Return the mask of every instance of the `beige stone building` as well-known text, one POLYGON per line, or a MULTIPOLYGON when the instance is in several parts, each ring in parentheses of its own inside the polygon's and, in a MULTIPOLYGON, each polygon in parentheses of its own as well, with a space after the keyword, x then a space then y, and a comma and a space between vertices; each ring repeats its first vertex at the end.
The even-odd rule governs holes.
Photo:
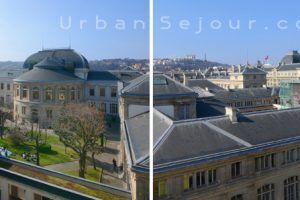
POLYGON ((239 115, 233 109, 227 108, 227 116, 214 117, 202 119, 179 121, 174 121, 159 112, 154 113, 154 184, 154 193, 155 199, 163 199, 234 200, 287 200, 299 198, 300 155, 300 140, 299 131, 300 109, 263 112, 239 115))
POLYGON ((298 52, 299 51, 291 51, 293 52, 289 52, 286 56, 284 56, 277 67, 271 68, 266 69, 267 73, 267 86, 270 87, 279 87, 281 81, 299 80, 300 78, 300 56, 298 52))
POLYGON ((19 76, 28 70, 24 69, 2 69, 0 73, 0 105, 3 106, 10 108, 13 108, 14 96, 13 83, 13 79, 19 76))
POLYGON ((267 81, 266 78, 266 72, 259 68, 252 66, 246 66, 242 71, 240 67, 236 73, 235 71, 230 73, 229 76, 226 76, 218 78, 209 78, 208 80, 221 87, 225 89, 233 89, 254 88, 258 88, 266 86, 267 81))
POLYGON ((104 71, 94 71, 89 69, 89 64, 85 57, 71 49, 51 49, 37 52, 29 57, 24 63, 23 68, 30 70, 14 79, 14 118, 18 121, 23 123, 32 121, 39 124, 42 127, 51 127, 53 122, 63 105, 75 103, 88 103, 99 107, 108 115, 119 117, 119 95, 120 91, 123 87, 124 82, 119 74, 127 74, 126 78, 130 77, 127 72, 115 71, 116 72, 104 71))

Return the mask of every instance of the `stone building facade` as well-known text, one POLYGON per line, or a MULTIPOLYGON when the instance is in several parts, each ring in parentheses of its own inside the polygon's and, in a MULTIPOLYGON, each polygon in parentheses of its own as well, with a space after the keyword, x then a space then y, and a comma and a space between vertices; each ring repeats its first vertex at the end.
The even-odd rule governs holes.
POLYGON ((255 199, 286 200, 299 198, 300 154, 299 125, 300 113, 299 109, 263 112, 239 115, 232 109, 228 108, 227 116, 213 117, 205 119, 179 121, 175 122, 165 116, 154 114, 154 121, 160 121, 154 127, 154 199, 170 199, 225 200, 250 200, 255 199))
POLYGON ((39 125, 43 127, 51 127, 53 122, 62 106, 66 104, 76 103, 86 103, 100 107, 106 114, 118 117, 119 113, 119 95, 120 91, 123 87, 123 81, 111 72, 107 71, 93 71, 89 69, 89 65, 86 58, 71 49, 52 49, 38 52, 30 56, 24 63, 24 68, 30 70, 14 79, 14 118, 18 121, 22 122, 31 121, 37 117, 39 120, 39 125))
POLYGON ((274 67, 267 70, 267 86, 270 87, 279 87, 281 81, 299 80, 300 78, 300 54, 296 51, 291 51, 293 52, 289 52, 286 56, 284 56, 278 65, 274 67))
POLYGON ((11 108, 13 107, 14 97, 13 83, 13 79, 21 75, 22 74, 28 70, 25 69, 5 69, 0 71, 0 105, 11 108))
POLYGON ((233 89, 254 88, 258 88, 265 87, 267 83, 266 75, 267 73, 261 69, 253 66, 246 66, 242 71, 232 72, 226 77, 217 78, 213 78, 209 79, 210 81, 219 86, 225 89, 233 89))

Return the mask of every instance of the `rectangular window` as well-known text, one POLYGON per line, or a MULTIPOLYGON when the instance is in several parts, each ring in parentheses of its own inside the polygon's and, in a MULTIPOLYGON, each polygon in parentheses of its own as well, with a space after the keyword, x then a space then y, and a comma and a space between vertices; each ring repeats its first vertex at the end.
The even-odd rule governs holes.
POLYGON ((193 174, 185 174, 184 177, 184 189, 185 191, 193 189, 193 174))
POLYGON ((264 170, 272 168, 276 167, 275 166, 275 156, 276 154, 274 153, 272 154, 267 154, 269 155, 262 156, 255 158, 255 170, 257 171, 264 170))
POLYGON ((16 89, 16 95, 18 98, 19 94, 19 88, 20 90, 19 86, 19 84, 16 89))
POLYGON ((94 88, 90 88, 89 91, 89 96, 94 97, 95 96, 95 92, 94 88))
POLYGON ((113 114, 117 114, 118 112, 118 105, 114 103, 110 104, 110 113, 113 114))
POLYGON ((211 184, 215 183, 216 181, 216 169, 212 169, 214 170, 209 170, 208 173, 208 183, 211 184))
POLYGON ((241 194, 239 194, 234 196, 230 199, 233 200, 243 200, 243 195, 241 194))
POLYGON ((287 161, 288 163, 296 161, 295 160, 295 155, 294 157, 295 151, 295 149, 290 149, 292 150, 288 150, 287 153, 287 161))
POLYGON ((4 88, 4 83, 1 83, 1 90, 5 89, 4 88))
POLYGON ((26 107, 22 106, 22 114, 25 115, 26 113, 26 107))
POLYGON ((196 184, 197 188, 198 188, 205 185, 206 184, 205 182, 206 178, 205 175, 206 175, 205 171, 201 171, 203 172, 197 172, 196 175, 196 184))
POLYGON ((35 193, 34 196, 34 200, 53 200, 49 198, 35 193))
POLYGON ((10 84, 7 84, 7 90, 10 90, 10 84))
POLYGON ((159 189, 158 187, 159 193, 159 197, 162 197, 166 195, 166 180, 162 180, 160 181, 159 182, 159 189))
POLYGON ((52 119, 52 110, 46 110, 47 119, 52 119))
POLYGON ((179 110, 179 119, 186 119, 190 118, 189 109, 189 105, 187 104, 183 104, 185 105, 180 105, 179 110))
POLYGON ((27 99, 28 97, 28 89, 25 87, 24 86, 22 93, 22 98, 27 99))
POLYGON ((105 113, 106 113, 106 104, 105 103, 101 103, 100 106, 101 111, 105 113))
POLYGON ((111 97, 117 97, 117 88, 116 87, 112 87, 111 90, 111 97))
POLYGON ((105 97, 105 87, 100 87, 100 97, 105 97))
POLYGON ((154 198, 160 197, 159 196, 159 181, 154 181, 153 186, 153 194, 154 198))
POLYGON ((231 177, 234 178, 241 176, 241 162, 238 162, 231 164, 231 177))

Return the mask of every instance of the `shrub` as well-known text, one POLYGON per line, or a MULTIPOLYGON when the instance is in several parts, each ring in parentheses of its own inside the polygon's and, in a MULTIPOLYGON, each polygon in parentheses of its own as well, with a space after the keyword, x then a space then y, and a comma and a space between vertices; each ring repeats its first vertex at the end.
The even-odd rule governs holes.
POLYGON ((18 146, 22 145, 25 140, 25 135, 19 132, 12 132, 8 135, 8 139, 12 142, 14 146, 18 146))
POLYGON ((43 153, 47 153, 51 152, 51 145, 49 144, 41 144, 39 147, 39 152, 43 153))

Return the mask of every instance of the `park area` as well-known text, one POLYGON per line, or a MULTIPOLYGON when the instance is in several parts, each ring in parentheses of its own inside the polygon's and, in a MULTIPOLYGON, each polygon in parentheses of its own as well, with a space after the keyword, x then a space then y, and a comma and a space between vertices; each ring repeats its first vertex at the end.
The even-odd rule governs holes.
MULTIPOLYGON (((39 141, 40 145, 39 146, 39 165, 54 170, 58 169, 58 171, 74 176, 78 176, 78 162, 79 156, 70 148, 66 148, 64 144, 59 140, 59 136, 50 131, 50 133, 44 132, 39 132, 39 141)), ((32 138, 30 133, 27 134, 27 136, 21 139, 14 134, 10 136, 14 130, 9 130, 6 126, 5 128, 3 138, 0 138, 0 150, 4 149, 9 152, 8 158, 11 158, 26 162, 33 164, 36 164, 36 142, 34 138, 32 138)), ((87 166, 85 178, 89 180, 99 182, 101 177, 102 170, 98 166, 95 170, 92 166, 87 166)), ((5 153, 1 156, 5 157, 5 153)), ((34 135, 38 134, 38 133, 34 133, 34 135)))

